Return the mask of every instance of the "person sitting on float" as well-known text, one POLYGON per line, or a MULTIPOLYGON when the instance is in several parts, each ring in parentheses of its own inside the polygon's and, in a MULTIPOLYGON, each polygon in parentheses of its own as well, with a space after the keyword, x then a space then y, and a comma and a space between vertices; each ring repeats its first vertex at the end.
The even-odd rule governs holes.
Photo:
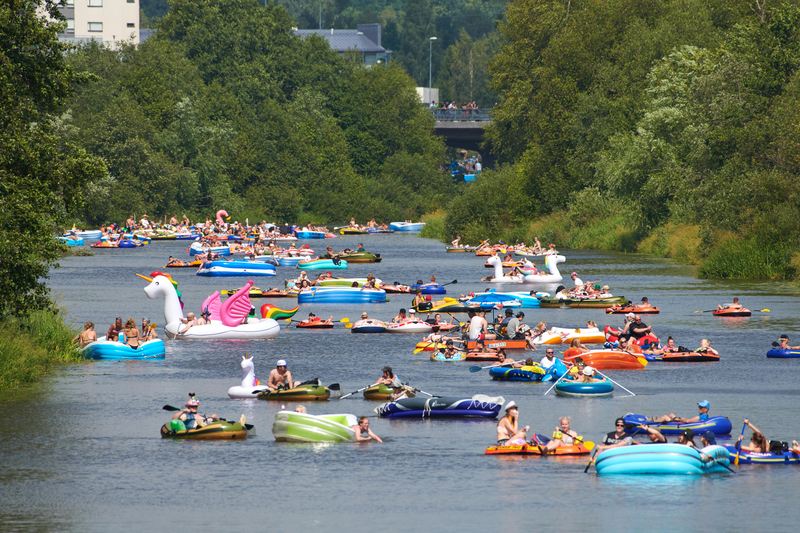
POLYGON ((129 318, 126 322, 124 327, 125 343, 130 347, 134 349, 138 349, 140 345, 141 341, 141 337, 139 329, 136 326, 135 320, 133 318, 129 318))
POLYGON ((426 300, 422 293, 421 289, 417 289, 415 292, 415 295, 414 299, 412 303, 412 307, 417 307, 421 304, 424 304, 426 300))
POLYGON ((457 355, 458 351, 454 345, 454 339, 448 338, 445 345, 444 349, 440 348, 440 350, 446 359, 452 359, 457 355))
POLYGON ((679 417, 673 413, 646 419, 649 421, 659 423, 664 423, 675 422, 680 424, 693 423, 708 419, 709 418, 708 414, 710 407, 708 400, 703 400, 697 404, 699 413, 698 415, 692 418, 688 418, 679 417))
POLYGON ((718 304, 717 309, 720 310, 739 310, 744 307, 739 303, 739 297, 734 297, 732 303, 718 304))
POLYGON ((557 448, 575 445, 576 441, 579 437, 578 433, 571 429, 571 417, 568 416, 559 418, 559 427, 557 427, 553 433, 553 438, 544 446, 538 446, 539 450, 542 455, 547 455, 555 451, 557 448))
POLYGON ((145 342, 152 340, 158 339, 158 335, 155 329, 151 323, 149 318, 142 318, 142 325, 140 333, 142 341, 145 342))
POLYGON ((505 408, 506 414, 497 424, 497 446, 524 445, 527 441, 527 432, 530 431, 530 427, 526 426, 520 430, 518 428, 518 407, 512 399, 505 408))
POLYGON ((748 421, 748 419, 744 419, 744 424, 752 429, 753 433, 752 433, 750 442, 747 446, 742 444, 743 438, 742 434, 738 438, 737 447, 742 451, 758 453, 769 453, 769 442, 761 431, 748 421))
POLYGON ((696 349, 695 352, 702 354, 719 355, 718 351, 711 347, 709 339, 702 339, 700 348, 696 349))
POLYGON ((358 243, 358 246, 356 252, 366 252, 365 247, 364 249, 363 243, 358 243))
POLYGON ((782 350, 793 350, 800 349, 800 346, 791 346, 787 343, 789 343, 789 338, 787 334, 782 334, 779 339, 779 343, 778 344, 777 349, 782 350))
POLYGON ((578 338, 576 338, 571 341, 570 346, 570 350, 573 350, 573 355, 576 351, 582 354, 590 351, 589 349, 585 348, 582 344, 581 340, 578 338))
MULTIPOLYGON (((489 366, 496 367, 503 367, 520 368, 523 366, 523 362, 519 362, 512 359, 508 358, 503 348, 497 350, 497 354, 498 360, 489 366)), ((486 353, 493 353, 491 352, 483 352, 486 353)))
POLYGON ((405 398, 413 397, 413 388, 406 385, 403 385, 399 379, 395 378, 389 385, 392 389, 392 392, 389 397, 389 401, 396 401, 405 398))
POLYGON ((390 385, 395 379, 399 380, 398 376, 393 373, 392 367, 388 366, 384 366, 382 370, 382 375, 373 385, 383 384, 390 385))
POLYGON ((401 323, 407 321, 409 317, 406 314, 406 309, 402 307, 399 311, 398 315, 392 319, 392 323, 401 323))
POLYGON ((267 382, 267 387, 272 391, 278 391, 284 389, 290 389, 300 385, 300 381, 293 381, 291 373, 287 368, 287 364, 285 360, 278 360, 276 364, 276 368, 270 371, 267 382))
POLYGON ((619 344, 619 350, 627 352, 636 355, 643 353, 641 348, 636 342, 634 337, 625 335, 621 335, 618 340, 619 344))
POLYGON ((456 239, 451 242, 452 246, 456 248, 462 248, 464 247, 461 243, 460 245, 461 237, 457 235, 456 239))
POLYGON ((186 319, 180 319, 181 322, 185 324, 185 327, 178 331, 178 334, 183 334, 187 332, 191 327, 198 325, 204 325, 205 321, 204 318, 196 319, 194 312, 188 312, 186 319))
POLYGON ((605 380, 600 378, 596 378, 596 370, 589 366, 585 366, 575 379, 576 382, 581 383, 595 383, 602 382, 605 380))
POLYGON ((539 241, 538 237, 534 237, 534 244, 532 249, 532 253, 537 254, 542 252, 543 250, 539 241))
POLYGON ((83 348, 85 346, 97 340, 97 335, 94 329, 95 325, 90 321, 85 323, 83 332, 81 332, 72 339, 73 344, 77 341, 79 341, 79 347, 83 348))
POLYGON ((329 325, 327 324, 333 324, 332 319, 332 315, 328 320, 323 321, 312 312, 310 312, 308 318, 300 322, 304 324, 317 323, 329 325))
POLYGON ((200 401, 196 399, 195 393, 189 393, 190 399, 185 405, 186 408, 174 414, 172 418, 173 420, 178 419, 182 421, 187 429, 194 429, 198 427, 203 427, 219 419, 217 415, 213 414, 209 417, 199 413, 198 412, 200 401))

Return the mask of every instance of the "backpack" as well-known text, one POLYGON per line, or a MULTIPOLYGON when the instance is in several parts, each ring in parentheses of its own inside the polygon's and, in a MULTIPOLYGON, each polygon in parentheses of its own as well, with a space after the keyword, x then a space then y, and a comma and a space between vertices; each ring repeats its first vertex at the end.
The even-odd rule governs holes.
POLYGON ((770 453, 775 454, 781 454, 790 450, 788 442, 782 441, 772 440, 774 441, 770 441, 770 445, 769 449, 770 453))

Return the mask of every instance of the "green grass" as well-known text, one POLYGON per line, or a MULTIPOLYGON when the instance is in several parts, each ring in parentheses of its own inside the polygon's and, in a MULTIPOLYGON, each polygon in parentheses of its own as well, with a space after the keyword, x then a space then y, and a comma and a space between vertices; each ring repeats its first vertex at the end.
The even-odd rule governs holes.
POLYGON ((438 211, 424 215, 420 221, 427 223, 426 224, 420 233, 420 237, 437 239, 443 242, 448 242, 452 239, 446 235, 445 222, 446 215, 443 211, 439 210, 438 211))
POLYGON ((32 382, 45 375, 56 364, 83 360, 82 353, 70 342, 76 333, 67 326, 61 313, 52 311, 36 311, 23 318, 7 318, 0 323, 0 389, 15 387, 23 383, 32 382))
POLYGON ((791 254, 787 250, 768 246, 753 239, 743 239, 733 238, 724 241, 715 247, 701 263, 698 269, 698 278, 721 279, 785 279, 795 277, 797 273, 791 262, 791 254))

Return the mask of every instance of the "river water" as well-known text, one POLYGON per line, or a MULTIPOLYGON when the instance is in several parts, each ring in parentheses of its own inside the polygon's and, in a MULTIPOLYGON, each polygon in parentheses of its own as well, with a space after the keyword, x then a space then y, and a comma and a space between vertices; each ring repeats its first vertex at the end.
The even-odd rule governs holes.
MULTIPOLYGON (((467 364, 438 364, 412 352, 419 335, 354 335, 340 323, 333 330, 311 331, 287 328, 272 340, 185 342, 168 341, 164 361, 94 362, 61 367, 36 384, 0 393, 4 422, 0 437, 0 531, 162 531, 185 527, 202 530, 253 531, 278 528, 365 531, 378 528, 450 531, 529 531, 535 529, 625 531, 641 527, 659 531, 742 530, 748 523, 762 530, 793 531, 800 514, 793 504, 800 473, 797 467, 741 465, 736 475, 599 477, 583 473, 588 458, 494 457, 483 453, 495 440, 495 421, 392 421, 373 417, 371 427, 385 444, 300 445, 275 443, 270 430, 279 402, 228 399, 226 389, 240 382, 240 358, 246 351, 255 357, 256 373, 263 379, 279 358, 287 359, 296 379, 319 377, 349 393, 374 382, 388 363, 405 382, 439 395, 468 397, 480 393, 517 401, 521 424, 549 435, 561 416, 572 416, 572 427, 589 440, 598 441, 624 413, 696 415, 696 402, 708 398, 712 414, 729 416, 737 435, 746 416, 771 439, 800 439, 798 379, 800 360, 765 359, 771 341, 788 332, 794 345, 800 341, 799 292, 794 284, 760 281, 708 281, 693 279, 691 269, 649 256, 563 250, 565 278, 575 269, 584 280, 597 280, 635 301, 645 295, 662 313, 643 318, 663 340, 671 334, 678 344, 694 348, 706 337, 723 357, 717 364, 651 364, 642 371, 608 371, 609 376, 637 395, 631 397, 618 387, 613 398, 573 399, 543 395, 549 384, 493 382, 485 371, 470 373, 467 364), (245 413, 258 435, 243 442, 193 442, 160 439, 159 427, 171 418, 162 405, 181 405, 190 391, 197 392, 202 411, 234 419, 245 413), (770 309, 743 319, 720 319, 703 312, 735 296, 752 309, 770 309)), ((163 327, 163 300, 148 300, 142 290, 146 283, 133 274, 159 270, 169 255, 187 259, 187 241, 155 242, 138 250, 99 250, 95 256, 66 258, 48 283, 76 325, 91 319, 101 336, 116 317, 150 318, 163 327)), ((352 265, 344 276, 363 276, 369 271, 385 281, 413 282, 435 274, 440 282, 459 281, 448 286, 448 295, 485 290, 483 259, 470 254, 446 254, 442 243, 398 233, 325 240, 337 250, 364 242, 368 250, 383 254, 382 264, 352 265)), ((171 269, 189 311, 215 290, 238 288, 243 278, 200 278, 190 269, 171 269)), ((318 316, 357 321, 364 309, 374 318, 389 319, 412 300, 407 294, 382 305, 301 306, 298 318, 313 310, 318 316)), ((597 310, 525 309, 527 322, 579 328, 588 320, 619 325, 623 319, 597 310)), ((310 413, 372 414, 377 404, 358 396, 307 406, 310 413)), ((277 277, 254 281, 263 288, 280 284, 298 270, 279 267, 277 277)), ((278 307, 294 307, 294 300, 269 300, 278 307)), ((323 249, 323 241, 308 241, 313 248, 323 249)))

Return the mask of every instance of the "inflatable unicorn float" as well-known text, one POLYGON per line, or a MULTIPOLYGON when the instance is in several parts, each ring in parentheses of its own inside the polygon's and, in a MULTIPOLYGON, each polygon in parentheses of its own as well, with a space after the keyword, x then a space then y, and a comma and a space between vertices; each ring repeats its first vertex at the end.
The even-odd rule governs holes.
POLYGON ((176 284, 167 273, 153 272, 150 278, 136 274, 151 283, 144 289, 149 299, 154 299, 160 295, 164 295, 165 332, 170 339, 185 340, 273 338, 279 334, 280 325, 273 318, 264 318, 260 319, 250 316, 251 306, 249 294, 253 281, 249 281, 222 303, 219 291, 216 291, 202 303, 201 310, 210 312, 210 323, 205 325, 195 325, 184 333, 178 333, 184 326, 183 306, 176 284))
POLYGON ((502 268, 502 260, 496 255, 491 256, 486 262, 494 267, 494 277, 489 281, 493 283, 553 283, 562 281, 562 276, 557 267, 557 264, 565 262, 565 256, 555 254, 551 254, 546 256, 545 262, 546 266, 546 271, 542 273, 537 272, 533 265, 520 268, 518 273, 510 275, 504 274, 502 268))
POLYGON ((254 393, 263 391, 265 386, 260 384, 260 380, 256 378, 255 374, 253 358, 249 357, 245 354, 242 358, 241 364, 242 372, 242 381, 240 386, 234 386, 228 389, 228 396, 235 399, 256 398, 254 393))

